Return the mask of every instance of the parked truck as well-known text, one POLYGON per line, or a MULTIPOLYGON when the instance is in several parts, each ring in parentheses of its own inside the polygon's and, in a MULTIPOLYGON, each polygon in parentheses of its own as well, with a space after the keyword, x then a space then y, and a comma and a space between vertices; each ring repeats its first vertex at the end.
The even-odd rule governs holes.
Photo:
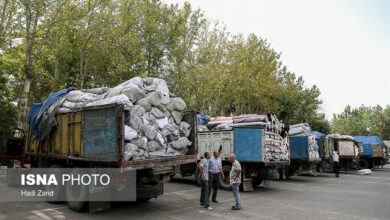
POLYGON ((324 140, 324 146, 323 150, 324 150, 322 165, 322 169, 326 172, 333 172, 332 153, 333 151, 337 151, 339 155, 339 163, 341 170, 358 169, 358 156, 359 152, 357 143, 352 136, 335 134, 327 134, 324 140))
MULTIPOLYGON (((280 145, 281 148, 284 141, 288 142, 288 137, 284 138, 278 134, 262 128, 250 127, 236 127, 229 130, 217 131, 207 131, 197 132, 197 144, 195 148, 197 151, 197 161, 201 160, 205 152, 212 152, 215 150, 219 150, 219 156, 222 161, 222 168, 226 179, 220 178, 219 182, 222 189, 228 190, 232 189, 229 183, 229 173, 231 169, 231 164, 228 160, 229 155, 233 153, 242 166, 243 191, 252 191, 254 187, 258 186, 264 180, 275 179, 279 179, 283 180, 288 178, 287 173, 287 168, 290 162, 289 157, 280 160, 276 160, 271 156, 267 147, 271 144, 280 145)), ((197 163, 188 163, 180 166, 176 173, 179 173, 183 176, 190 176, 195 174, 195 180, 200 186, 200 177, 198 169, 196 169, 197 163)), ((288 143, 284 146, 288 146, 288 143)))
MULTIPOLYGON (((45 168, 71 168, 73 169, 89 167, 112 168, 119 168, 123 173, 136 170, 136 178, 127 181, 133 181, 136 186, 136 197, 137 201, 142 201, 157 197, 163 194, 163 183, 168 181, 176 166, 183 164, 196 163, 196 117, 195 112, 187 112, 182 119, 186 121, 191 125, 192 130, 189 139, 193 142, 186 155, 131 161, 125 161, 124 154, 125 111, 123 106, 119 104, 110 104, 110 105, 87 107, 78 112, 59 114, 55 117, 59 125, 50 133, 50 136, 41 142, 36 141, 33 134, 30 129, 25 132, 21 129, 12 129, 6 145, 5 158, 12 159, 23 168, 27 168, 27 166, 45 168)), ((72 201, 68 201, 69 208, 76 211, 84 209, 89 204, 91 210, 91 204, 86 201, 76 201, 73 197, 72 201)), ((66 187, 66 196, 83 196, 78 193, 83 190, 79 188, 86 186, 66 187)))
POLYGON ((307 174, 311 175, 316 176, 318 175, 319 167, 322 161, 319 155, 319 148, 314 136, 294 136, 290 138, 290 157, 291 163, 289 169, 289 175, 293 175, 294 173, 301 174, 307 174), (313 156, 313 150, 316 150, 318 156, 313 156))
POLYGON ((358 144, 359 146, 359 168, 366 169, 370 168, 374 168, 378 166, 386 164, 387 158, 387 148, 384 142, 377 136, 355 136, 354 138, 358 144))

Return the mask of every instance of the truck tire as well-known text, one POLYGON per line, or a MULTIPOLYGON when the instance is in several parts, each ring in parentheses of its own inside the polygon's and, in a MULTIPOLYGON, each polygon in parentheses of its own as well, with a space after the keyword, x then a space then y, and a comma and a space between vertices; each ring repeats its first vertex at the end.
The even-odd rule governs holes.
POLYGON ((194 179, 195 178, 196 185, 201 186, 201 177, 200 176, 199 169, 196 169, 194 176, 195 175, 194 179))
POLYGON ((362 169, 368 169, 370 166, 369 162, 365 159, 359 159, 359 168, 362 169))
MULTIPOLYGON (((68 203, 69 208, 74 211, 79 212, 83 211, 87 208, 88 200, 88 195, 89 191, 88 186, 80 185, 76 185, 78 184, 73 185, 72 186, 71 181, 69 181, 66 186, 66 196, 68 203)), ((78 174, 82 171, 76 168, 72 170, 72 174, 78 174)))
POLYGON ((147 197, 149 198, 145 198, 137 199, 137 202, 142 203, 148 202, 148 201, 152 199, 152 197, 147 197))
POLYGON ((313 176, 316 177, 318 176, 317 166, 315 165, 313 165, 312 168, 313 176))
MULTIPOLYGON (((66 194, 65 195, 66 189, 64 186, 58 185, 45 185, 45 191, 52 191, 53 189, 54 195, 55 196, 47 198, 47 202, 52 204, 64 202, 66 194)), ((62 168, 62 166, 57 164, 55 164, 50 166, 50 172, 48 173, 53 173, 56 177, 57 180, 60 179, 61 173, 56 169, 62 168)))
POLYGON ((232 190, 232 186, 230 184, 230 175, 231 165, 223 165, 223 167, 222 168, 225 176, 225 180, 222 179, 222 175, 220 175, 219 184, 221 189, 226 190, 230 190, 228 191, 232 190))
POLYGON ((330 162, 326 161, 324 163, 323 161, 322 167, 323 171, 327 173, 332 173, 333 171, 333 166, 330 162))
POLYGON ((279 181, 283 181, 287 179, 287 173, 286 168, 279 168, 279 181))
POLYGON ((253 188, 257 188, 263 181, 260 177, 255 177, 257 178, 252 178, 252 184, 253 188))

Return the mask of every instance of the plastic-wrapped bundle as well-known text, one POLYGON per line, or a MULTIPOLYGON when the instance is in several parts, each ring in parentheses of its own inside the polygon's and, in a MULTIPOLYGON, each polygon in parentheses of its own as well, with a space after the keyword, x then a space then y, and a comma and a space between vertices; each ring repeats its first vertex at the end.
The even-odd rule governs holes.
POLYGON ((140 129, 144 132, 145 136, 149 139, 147 140, 152 140, 156 137, 157 131, 157 127, 156 123, 149 123, 151 124, 146 124, 142 125, 140 129))
POLYGON ((189 137, 189 136, 191 132, 191 127, 188 123, 184 122, 181 122, 179 126, 180 127, 180 131, 185 137, 189 137))
POLYGON ((127 143, 125 146, 124 157, 125 160, 127 161, 138 154, 138 147, 135 145, 131 143, 127 143))
POLYGON ((311 135, 312 133, 310 126, 306 123, 301 123, 303 124, 290 125, 289 134, 291 136, 302 135, 306 136, 307 135, 311 135))
POLYGON ((137 137, 138 134, 137 131, 132 128, 132 127, 125 125, 125 133, 124 137, 126 141, 127 140, 129 141, 137 137))
POLYGON ((133 105, 132 104, 128 98, 127 96, 122 94, 123 95, 120 95, 103 99, 89 103, 86 105, 87 107, 92 106, 99 106, 111 104, 117 103, 115 104, 122 104, 126 110, 130 110, 133 105))
POLYGON ((100 87, 100 88, 84 89, 81 90, 82 92, 91 93, 96 95, 100 95, 105 93, 110 89, 107 87, 100 87))
POLYGON ((178 140, 174 141, 173 141, 170 143, 169 144, 170 147, 175 149, 177 150, 181 150, 186 147, 191 145, 192 143, 187 139, 189 138, 184 137, 180 137, 178 140))

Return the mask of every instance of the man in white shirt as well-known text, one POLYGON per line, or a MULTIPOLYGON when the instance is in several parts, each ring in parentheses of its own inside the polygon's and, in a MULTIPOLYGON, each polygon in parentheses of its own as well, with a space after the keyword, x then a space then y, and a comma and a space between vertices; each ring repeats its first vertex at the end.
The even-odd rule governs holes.
POLYGON ((339 177, 339 156, 337 151, 333 151, 332 157, 333 161, 333 167, 336 177, 339 177))
POLYGON ((215 150, 212 157, 208 160, 209 166, 209 192, 210 196, 212 191, 212 202, 217 203, 219 202, 216 200, 217 196, 217 192, 219 187, 219 183, 220 176, 221 174, 223 180, 225 178, 224 175, 222 168, 222 162, 220 158, 219 159, 219 154, 218 150, 215 150))

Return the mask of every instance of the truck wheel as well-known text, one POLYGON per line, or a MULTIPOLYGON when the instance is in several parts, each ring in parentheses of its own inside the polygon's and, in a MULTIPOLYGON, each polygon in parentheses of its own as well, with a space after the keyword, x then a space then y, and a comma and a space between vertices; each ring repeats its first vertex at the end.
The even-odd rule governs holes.
POLYGON ((252 184, 253 188, 255 188, 260 185, 263 181, 260 177, 255 177, 257 178, 252 178, 252 184))
POLYGON ((362 169, 368 169, 370 165, 369 166, 369 162, 365 159, 360 159, 359 162, 359 168, 362 169))
MULTIPOLYGON (((84 211, 87 207, 88 201, 87 203, 88 197, 88 192, 89 194, 88 186, 75 184, 76 185, 72 185, 70 180, 66 186, 66 196, 68 203, 69 208, 74 211, 79 212, 84 211)), ((81 173, 81 170, 80 170, 76 168, 72 170, 72 174, 76 175, 81 173)))
POLYGON ((333 165, 329 162, 325 162, 322 164, 322 168, 324 172, 331 173, 333 172, 333 165))
POLYGON ((142 202, 147 202, 153 198, 151 197, 147 197, 149 198, 145 198, 137 199, 137 202, 144 203, 142 202))
POLYGON ((313 176, 316 176, 314 177, 318 176, 317 167, 318 166, 314 165, 312 167, 313 176))
MULTIPOLYGON (((47 198, 47 202, 52 204, 57 203, 63 202, 65 199, 66 193, 65 195, 66 190, 64 186, 60 185, 46 185, 45 187, 45 191, 53 191, 54 196, 52 197, 47 198)), ((55 164, 50 166, 50 170, 49 173, 54 174, 57 180, 60 179, 61 174, 59 170, 58 169, 63 167, 60 165, 55 164)))
POLYGON ((287 179, 287 175, 286 170, 285 168, 279 168, 279 181, 282 181, 287 179))
POLYGON ((232 190, 232 186, 230 184, 230 175, 231 165, 224 165, 222 168, 225 176, 225 180, 222 179, 222 175, 220 175, 219 184, 221 189, 226 190, 232 190))
POLYGON ((196 169, 195 174, 195 179, 196 185, 201 186, 201 177, 199 171, 199 169, 196 169))

